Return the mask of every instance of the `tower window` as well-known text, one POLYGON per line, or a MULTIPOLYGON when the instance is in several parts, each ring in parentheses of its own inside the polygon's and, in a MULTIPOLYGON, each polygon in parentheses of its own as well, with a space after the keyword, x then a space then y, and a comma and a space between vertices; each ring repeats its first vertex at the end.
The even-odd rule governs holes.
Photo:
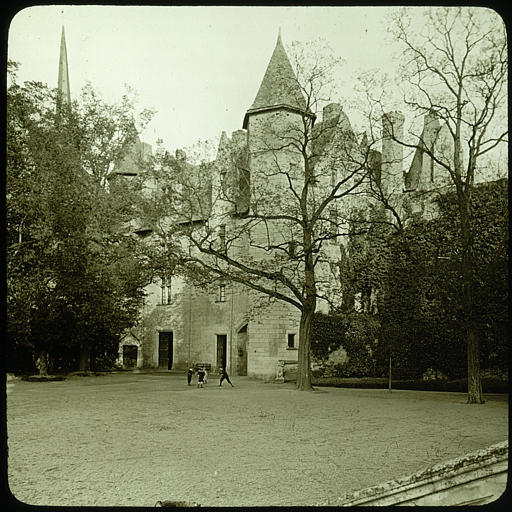
POLYGON ((172 300, 171 289, 172 291, 172 284, 171 286, 172 281, 170 277, 167 283, 167 304, 171 304, 172 300))
POLYGON ((288 333, 287 337, 288 343, 288 348, 295 348, 295 333, 288 333))
POLYGON ((219 285, 218 296, 218 301, 221 302, 225 302, 226 300, 226 287, 224 284, 220 284, 222 285, 219 285))
POLYGON ((166 281, 165 278, 162 278, 161 283, 161 303, 162 305, 171 304, 171 280, 166 281))

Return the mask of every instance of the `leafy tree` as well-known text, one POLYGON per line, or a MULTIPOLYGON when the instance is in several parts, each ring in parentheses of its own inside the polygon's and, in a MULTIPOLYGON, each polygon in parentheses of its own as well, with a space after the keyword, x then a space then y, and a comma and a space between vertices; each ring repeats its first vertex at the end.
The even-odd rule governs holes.
MULTIPOLYGON (((508 179, 477 184, 474 189, 471 200, 471 222, 473 229, 475 323, 480 342, 481 362, 484 368, 506 369, 508 359, 508 243, 509 239, 508 204, 508 179)), ((452 220, 456 217, 457 200, 453 192, 440 197, 440 214, 435 233, 436 243, 443 248, 443 255, 441 272, 459 276, 451 291, 452 308, 460 313, 460 326, 461 332, 465 321, 463 305, 456 290, 461 288, 462 277, 456 263, 462 250, 458 236, 459 225, 452 220)))
MULTIPOLYGON (((464 357, 466 319, 460 291, 463 277, 457 264, 457 258, 461 251, 457 224, 453 222, 457 206, 455 195, 452 191, 438 197, 439 213, 435 219, 429 220, 419 218, 406 226, 402 233, 389 237, 390 256, 378 296, 378 318, 381 324, 381 342, 376 353, 380 372, 385 372, 390 349, 394 360, 395 376, 418 378, 430 367, 452 377, 461 377, 465 372, 464 357)), ((481 358, 484 368, 502 369, 507 362, 508 288, 508 246, 507 189, 506 180, 476 185, 472 199, 472 221, 479 226, 474 237, 475 247, 479 247, 475 261, 476 282, 474 302, 478 305, 477 324, 482 345, 481 358)))
MULTIPOLYGON (((56 108, 56 92, 39 83, 31 82, 19 85, 14 74, 8 91, 7 128, 7 225, 8 329, 10 362, 27 370, 28 360, 15 362, 17 354, 24 352, 38 359, 40 372, 44 373, 52 363, 51 359, 62 360, 57 364, 67 366, 80 359, 81 369, 88 369, 91 349, 103 359, 106 352, 112 354, 120 333, 134 322, 141 299, 145 276, 134 252, 135 244, 130 236, 127 222, 133 196, 108 193, 106 178, 135 139, 133 108, 125 98, 117 108, 105 105, 87 87, 81 102, 56 108), (81 358, 70 356, 81 351, 81 358)), ((9 68, 15 72, 16 66, 11 64, 9 68)))

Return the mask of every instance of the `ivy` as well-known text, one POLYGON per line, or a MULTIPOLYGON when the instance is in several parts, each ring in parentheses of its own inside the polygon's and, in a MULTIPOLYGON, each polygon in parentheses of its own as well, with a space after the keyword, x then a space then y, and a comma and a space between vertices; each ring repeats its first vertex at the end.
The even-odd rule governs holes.
MULTIPOLYGON (((340 267, 345 300, 335 315, 316 314, 313 326, 313 356, 330 375, 342 377, 371 376, 387 376, 391 356, 393 378, 420 378, 431 370, 437 370, 452 378, 463 378, 466 373, 465 319, 461 299, 462 279, 459 270, 461 251, 457 231, 456 198, 452 192, 438 198, 439 216, 430 221, 420 217, 413 218, 401 232, 391 232, 375 221, 380 219, 378 210, 371 212, 370 227, 364 234, 354 229, 346 249, 341 251, 340 267), (346 353, 346 361, 337 364, 328 358, 341 347, 346 353), (362 311, 355 311, 354 297, 360 293, 362 311), (376 297, 376 304, 372 310, 370 298, 372 290, 376 297)), ((475 186, 472 194, 473 232, 476 264, 475 283, 476 316, 482 367, 502 371, 508 365, 508 180, 500 180, 475 186)))

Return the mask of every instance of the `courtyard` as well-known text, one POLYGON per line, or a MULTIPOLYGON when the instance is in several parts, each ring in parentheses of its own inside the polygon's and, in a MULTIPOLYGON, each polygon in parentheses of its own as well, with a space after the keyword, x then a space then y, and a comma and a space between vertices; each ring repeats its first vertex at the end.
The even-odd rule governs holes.
POLYGON ((271 384, 243 377, 233 377, 234 389, 225 383, 221 388, 213 375, 205 387, 187 386, 185 375, 165 372, 146 373, 122 372, 93 377, 71 377, 64 381, 35 383, 17 380, 7 396, 8 475, 10 490, 18 500, 32 505, 67 506, 153 506, 159 500, 196 502, 204 506, 288 506, 335 505, 345 493, 404 476, 432 465, 508 439, 508 395, 486 395, 485 405, 467 405, 464 393, 332 388, 319 388, 313 392, 297 392, 291 384, 271 384))

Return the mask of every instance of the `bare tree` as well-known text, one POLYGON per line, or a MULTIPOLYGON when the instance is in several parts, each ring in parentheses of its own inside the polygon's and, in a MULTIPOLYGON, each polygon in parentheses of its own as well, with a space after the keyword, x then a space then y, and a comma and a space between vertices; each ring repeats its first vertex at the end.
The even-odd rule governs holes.
POLYGON ((231 141, 223 134, 215 162, 194 167, 182 158, 167 157, 159 177, 161 205, 168 221, 160 224, 160 233, 164 239, 180 236, 184 246, 176 264, 185 271, 189 278, 201 283, 220 279, 253 290, 253 296, 294 306, 300 316, 297 389, 311 390, 311 327, 318 300, 330 300, 334 291, 327 286, 331 283, 329 253, 338 253, 336 242, 342 236, 346 203, 367 178, 367 154, 360 147, 346 115, 338 104, 329 104, 330 71, 335 63, 316 47, 314 52, 298 53, 293 73, 279 38, 274 54, 278 53, 270 84, 285 104, 261 113, 257 108, 249 121, 249 138, 244 131, 235 132, 231 141), (315 123, 318 111, 323 107, 323 120, 315 123))
MULTIPOLYGON (((461 295, 466 321, 468 396, 468 403, 484 403, 480 375, 479 346, 474 311, 474 293, 475 273, 471 200, 476 175, 483 170, 484 161, 499 144, 507 142, 508 135, 506 118, 507 84, 507 47, 504 23, 495 12, 482 8, 453 7, 447 8, 432 8, 421 13, 425 17, 420 20, 411 14, 421 11, 406 8, 395 11, 390 21, 392 35, 402 48, 401 78, 404 105, 417 116, 426 119, 423 130, 411 129, 407 135, 394 130, 394 124, 385 122, 387 116, 382 97, 372 96, 372 115, 384 115, 384 134, 405 148, 409 148, 430 165, 430 175, 425 177, 431 190, 452 188, 457 192, 459 240, 462 249, 459 264, 463 282, 461 295)), ((399 215, 388 191, 381 190, 373 184, 374 195, 379 199, 400 223, 399 215)))

